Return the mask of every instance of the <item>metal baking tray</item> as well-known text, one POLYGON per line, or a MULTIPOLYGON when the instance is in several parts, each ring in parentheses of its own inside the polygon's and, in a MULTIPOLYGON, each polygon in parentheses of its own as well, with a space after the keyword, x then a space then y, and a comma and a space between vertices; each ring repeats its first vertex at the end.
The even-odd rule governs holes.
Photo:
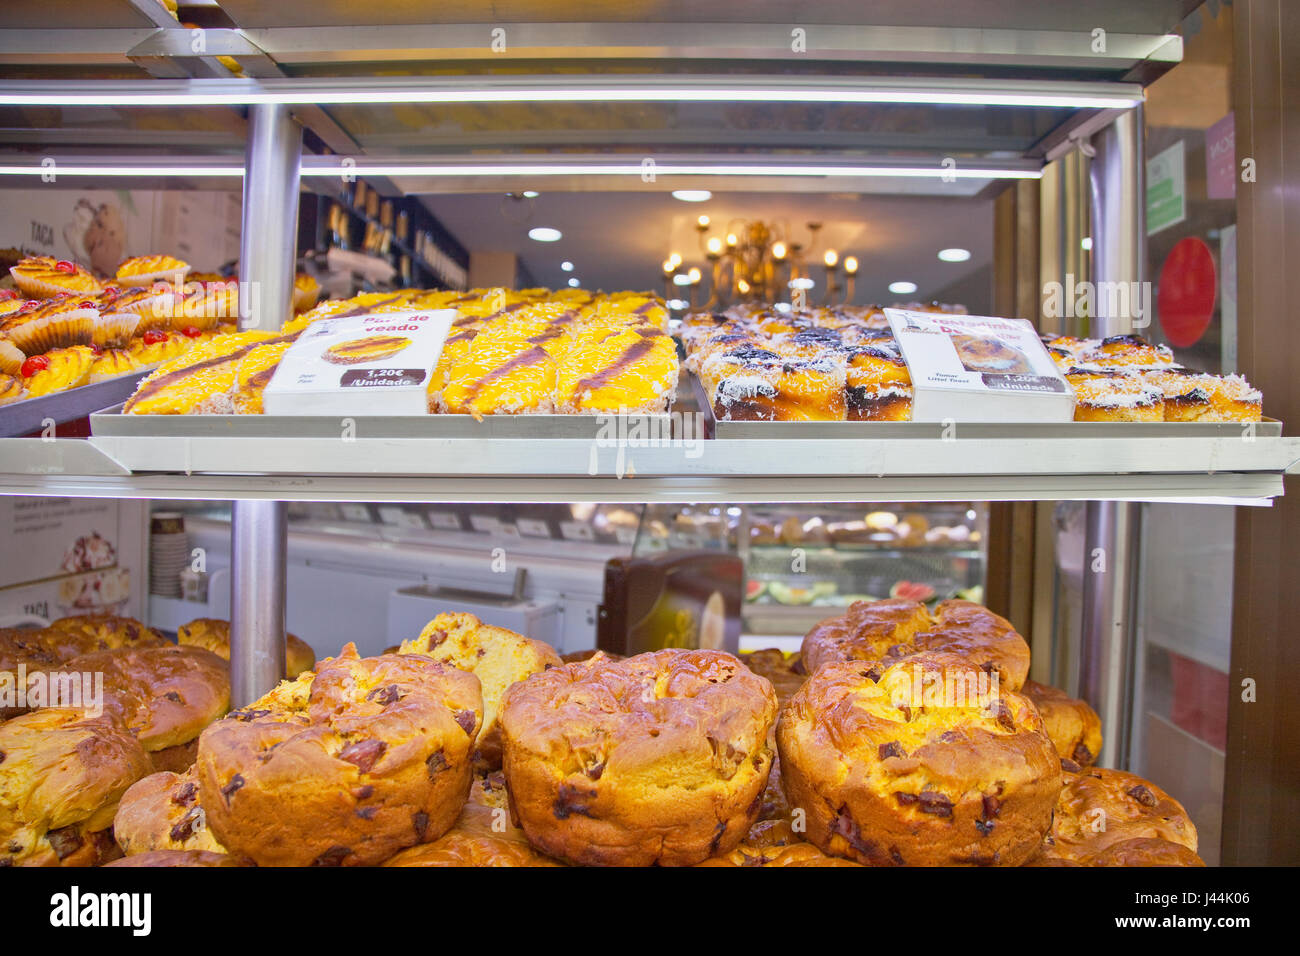
MULTIPOLYGON (((705 436, 716 439, 880 439, 884 438, 915 439, 943 438, 946 424, 934 422, 806 421, 730 421, 717 419, 702 384, 694 375, 690 376, 697 403, 705 418, 705 436)), ((1000 422, 996 423, 958 423, 954 426, 963 440, 986 438, 1025 438, 1192 437, 1243 437, 1245 422, 1075 422, 1053 423, 1031 422, 1000 422)), ((1282 422, 1266 417, 1254 425, 1253 436, 1276 437, 1282 434, 1282 422)))
POLYGON ((133 393, 138 383, 150 370, 134 371, 108 380, 0 406, 0 437, 19 437, 42 429, 45 421, 51 419, 57 424, 78 420, 102 409, 120 405, 133 393))
POLYGON ((337 438, 346 423, 352 438, 369 438, 586 439, 618 438, 636 430, 642 435, 666 436, 673 423, 669 414, 615 416, 542 414, 485 416, 479 421, 468 415, 351 416, 189 415, 122 415, 120 405, 90 416, 91 434, 96 436, 158 437, 163 438, 337 438), (616 432, 610 435, 611 419, 616 432))

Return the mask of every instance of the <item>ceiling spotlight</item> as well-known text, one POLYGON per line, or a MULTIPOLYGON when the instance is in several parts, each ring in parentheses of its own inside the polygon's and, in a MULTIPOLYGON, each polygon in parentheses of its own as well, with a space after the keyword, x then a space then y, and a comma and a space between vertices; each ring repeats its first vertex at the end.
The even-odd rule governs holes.
POLYGON ((562 238, 562 234, 560 230, 550 227, 535 227, 529 230, 528 235, 532 240, 543 242, 552 242, 557 241, 562 238))
POLYGON ((572 262, 566 260, 561 263, 561 267, 562 271, 568 272, 572 272, 574 270, 574 266, 572 262))
POLYGON ((686 202, 704 202, 712 199, 712 193, 707 190, 674 190, 671 195, 676 199, 686 202))
POLYGON ((706 215, 700 215, 697 220, 697 226, 701 229, 707 229, 710 224, 710 218, 706 215))
POLYGON ((908 295, 913 294, 917 291, 918 287, 915 282, 905 281, 896 281, 889 284, 888 288, 891 293, 898 295, 908 295))
POLYGON ((797 289, 810 289, 814 287, 815 283, 811 278, 793 278, 788 284, 790 288, 797 289))
POLYGON ((665 275, 670 275, 674 272, 676 265, 671 259, 667 259, 662 264, 662 270, 665 275))
POLYGON ((1081 246, 1084 251, 1091 251, 1093 247, 1092 237, 1083 237, 1081 241, 1081 246))
POLYGON ((696 284, 700 282, 702 277, 701 271, 697 267, 693 267, 689 270, 688 277, 691 284, 696 284))
POLYGON ((532 190, 525 190, 522 194, 524 198, 532 199, 539 197, 539 192, 532 190))
POLYGON ((674 268, 682 263, 682 257, 677 252, 672 252, 668 260, 672 264, 674 268))
POLYGON ((737 282, 737 289, 743 294, 747 294, 750 290, 750 284, 744 279, 739 279, 737 282))
POLYGON ((950 262, 963 262, 971 259, 971 253, 969 250, 960 248, 949 248, 939 251, 938 257, 941 261, 950 262))
POLYGON ((784 242, 778 241, 773 244, 771 252, 774 258, 779 261, 784 259, 786 257, 788 250, 786 245, 784 242))
POLYGON ((738 243, 738 239, 735 233, 729 233, 726 238, 727 246, 734 248, 738 243))
POLYGON ((576 288, 580 286, 580 280, 576 277, 572 277, 568 279, 568 285, 571 287, 576 288))
POLYGON ((824 262, 827 268, 834 268, 838 262, 838 253, 834 250, 827 250, 824 255, 824 262))
POLYGON ((679 273, 674 275, 672 280, 674 285, 679 286, 687 286, 691 284, 691 278, 686 274, 679 273))
POLYGON ((844 259, 844 269, 847 275, 855 275, 858 270, 859 264, 856 258, 857 257, 849 256, 844 259))
POLYGON ((670 309, 679 310, 685 309, 689 307, 689 302, 681 299, 672 299, 667 302, 667 304, 670 309))
POLYGON ((706 246, 708 254, 712 256, 717 256, 721 254, 723 246, 722 241, 719 237, 714 236, 707 241, 706 246))

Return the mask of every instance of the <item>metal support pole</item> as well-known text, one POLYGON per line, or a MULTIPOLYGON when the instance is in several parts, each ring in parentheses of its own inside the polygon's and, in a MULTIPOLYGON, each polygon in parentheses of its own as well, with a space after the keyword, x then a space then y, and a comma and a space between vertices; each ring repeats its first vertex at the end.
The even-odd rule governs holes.
MULTIPOLYGON (((302 132, 283 105, 257 105, 250 108, 244 186, 240 259, 241 327, 275 330, 290 316, 296 253, 302 132)), ((285 502, 253 500, 232 503, 231 643, 232 705, 243 707, 271 689, 284 675, 285 662, 287 523, 285 502)))
POLYGON ((237 500, 232 504, 231 647, 232 706, 239 707, 247 705, 274 687, 285 675, 285 573, 287 550, 287 504, 281 500, 237 500))
POLYGON ((240 257, 240 304, 242 328, 276 330, 290 316, 296 255, 302 132, 285 105, 256 105, 249 108, 248 135, 244 181, 240 257))
POLYGON ((1130 710, 1134 698, 1132 684, 1135 665, 1134 624, 1138 507, 1130 502, 1088 502, 1086 516, 1083 599, 1078 693, 1099 713, 1105 732, 1098 765, 1123 769, 1129 762, 1131 733, 1130 710))
POLYGON ((1143 300, 1134 296, 1140 289, 1145 263, 1145 162, 1143 113, 1140 105, 1122 114, 1109 126, 1102 129, 1093 139, 1095 154, 1090 167, 1093 275, 1099 290, 1109 288, 1099 283, 1124 283, 1128 294, 1112 295, 1099 293, 1095 296, 1097 324, 1091 334, 1101 337, 1141 331, 1153 319, 1150 314, 1137 315, 1134 306, 1143 300))
MULTIPOLYGON (((1138 563, 1137 528, 1142 515, 1136 502, 1091 502, 1087 503, 1079 679, 1078 693, 1098 711, 1106 731, 1099 764, 1124 770, 1129 762, 1132 731, 1133 678, 1136 653, 1136 580, 1138 563)), ((1145 233, 1143 119, 1140 106, 1123 114, 1093 138, 1094 154, 1090 171, 1092 189, 1093 279, 1099 290, 1125 285, 1129 295, 1096 295, 1098 322, 1092 333, 1106 336, 1138 331, 1134 303, 1144 301, 1140 294, 1145 266, 1145 233)))

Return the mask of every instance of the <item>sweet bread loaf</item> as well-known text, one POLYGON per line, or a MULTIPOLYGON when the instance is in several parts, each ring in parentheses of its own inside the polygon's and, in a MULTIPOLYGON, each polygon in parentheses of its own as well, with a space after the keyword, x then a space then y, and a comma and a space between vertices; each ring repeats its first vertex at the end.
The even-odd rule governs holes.
POLYGON ((774 689, 727 653, 709 650, 660 650, 614 662, 599 655, 585 662, 553 667, 507 689, 500 716, 504 746, 504 766, 512 813, 533 845, 546 854, 578 865, 690 865, 736 847, 758 815, 773 756, 766 740, 777 709, 774 689))
POLYGON ((171 643, 156 629, 147 627, 135 618, 112 615, 89 614, 63 617, 55 620, 49 625, 49 632, 66 636, 73 642, 66 646, 65 658, 93 651, 125 648, 160 647, 171 643))
POLYGON ((244 865, 229 855, 217 852, 197 850, 158 850, 124 857, 107 864, 116 867, 236 867, 244 865))
POLYGON ((417 638, 403 642, 399 650, 401 654, 422 654, 472 673, 479 679, 483 698, 483 719, 475 754, 475 763, 489 770, 501 767, 501 736, 498 724, 498 713, 503 695, 511 685, 547 668, 561 665, 560 657, 551 646, 505 629, 486 625, 474 615, 466 613, 443 613, 431 620, 417 638))
MULTIPOLYGON (((0 629, 0 672, 17 674, 20 664, 29 676, 39 671, 48 672, 80 655, 99 650, 117 648, 166 646, 169 642, 157 632, 132 619, 99 615, 89 615, 57 620, 51 626, 40 629, 0 629)), ((27 707, 0 707, 0 720, 22 713, 27 707)))
POLYGON ((103 675, 103 712, 136 736, 147 752, 154 752, 189 743, 230 707, 230 685, 228 667, 216 656, 201 649, 169 645, 162 647, 136 647, 93 652, 73 658, 53 670, 54 674, 62 673, 103 675))
POLYGON ((207 826, 205 812, 199 800, 197 779, 192 769, 182 773, 158 772, 144 777, 131 786, 121 798, 113 823, 113 831, 117 843, 128 856, 161 850, 226 852, 207 826))
POLYGON ((800 665, 800 655, 796 653, 789 656, 777 648, 767 648, 743 654, 741 660, 754 673, 765 678, 771 682, 776 693, 779 707, 784 705, 787 700, 800 688, 807 678, 800 665))
POLYGON ((1182 806, 1155 784, 1125 771, 1091 767, 1066 773, 1050 832, 1043 841, 1043 855, 1085 863, 1111 846, 1133 839, 1160 839, 1179 844, 1195 853, 1198 841, 1196 828, 1182 806))
POLYGON ((44 708, 0 723, 0 866, 91 866, 111 858, 116 849, 110 829, 120 798, 133 783, 150 772, 148 757, 135 737, 106 717, 85 717, 80 711, 61 708, 44 708))
MULTIPOLYGON (((179 645, 199 647, 215 654, 224 660, 230 661, 230 622, 222 619, 201 618, 190 621, 177 629, 177 636, 179 645)), ((295 635, 286 634, 286 678, 292 679, 315 666, 315 654, 311 647, 295 635)))
POLYGON ((1045 728, 1059 755, 1082 767, 1092 765, 1098 757, 1102 743, 1100 716, 1085 701, 1069 697, 1065 692, 1050 686, 1027 680, 1020 691, 1033 702, 1043 720, 1045 728))
POLYGON ((167 771, 175 773, 181 773, 191 768, 197 757, 197 737, 185 743, 179 744, 149 752, 150 761, 154 770, 158 772, 167 771))
POLYGON ((805 813, 808 840, 830 854, 873 865, 1019 865, 1035 853, 1048 830, 1061 785, 1059 759, 1030 700, 985 680, 985 672, 949 654, 918 654, 889 666, 853 660, 823 664, 783 709, 777 732, 783 786, 792 807, 805 813))
POLYGON ((522 830, 512 824, 504 810, 477 803, 471 798, 453 827, 436 841, 403 850, 384 863, 388 867, 550 867, 564 865, 536 851, 528 842, 522 830))
POLYGON ((253 704, 234 712, 202 733, 195 770, 201 804, 214 837, 231 853, 264 865, 311 866, 353 866, 377 864, 409 846, 437 839, 451 827, 465 802, 471 781, 471 751, 483 717, 477 677, 418 654, 359 658, 349 643, 338 657, 324 660, 312 676, 284 683, 253 704))
POLYGON ((847 859, 828 855, 811 843, 796 843, 788 845, 760 847, 743 845, 726 854, 708 859, 696 865, 704 867, 857 867, 863 865, 847 859))
POLYGON ((1003 689, 1018 690, 1027 678, 1030 655, 1028 645, 1007 620, 975 602, 956 600, 941 601, 931 614, 923 604, 902 599, 891 599, 872 602, 854 602, 843 615, 819 622, 804 638, 801 648, 802 665, 812 673, 828 662, 848 660, 894 662, 916 654, 936 652, 957 655, 971 664, 997 675, 1003 689))
POLYGON ((1205 863, 1194 850, 1180 843, 1158 838, 1137 838, 1114 843, 1088 859, 1088 865, 1102 867, 1204 867, 1205 863))

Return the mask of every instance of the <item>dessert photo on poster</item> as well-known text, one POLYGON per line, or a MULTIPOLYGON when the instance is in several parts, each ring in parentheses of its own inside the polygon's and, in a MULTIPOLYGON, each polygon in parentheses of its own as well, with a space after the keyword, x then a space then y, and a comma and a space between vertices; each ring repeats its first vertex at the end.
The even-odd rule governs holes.
MULTIPOLYGON (((1300 716, 1282 681, 1300 666, 1284 595, 1298 591, 1298 326, 1286 318, 1300 172, 1283 149, 1300 121, 1284 78, 1300 47, 1300 17, 1282 0, 1093 0, 1089 3, 748 4, 513 0, 487 8, 308 0, 5 0, 0 18, 0 866, 31 867, 149 867, 684 866, 1167 867, 1172 886, 1219 878, 1218 866, 1300 864, 1300 793, 1277 756, 1300 748, 1300 716)), ((1140 900, 1093 906, 1079 927, 1155 911, 1140 900)))

